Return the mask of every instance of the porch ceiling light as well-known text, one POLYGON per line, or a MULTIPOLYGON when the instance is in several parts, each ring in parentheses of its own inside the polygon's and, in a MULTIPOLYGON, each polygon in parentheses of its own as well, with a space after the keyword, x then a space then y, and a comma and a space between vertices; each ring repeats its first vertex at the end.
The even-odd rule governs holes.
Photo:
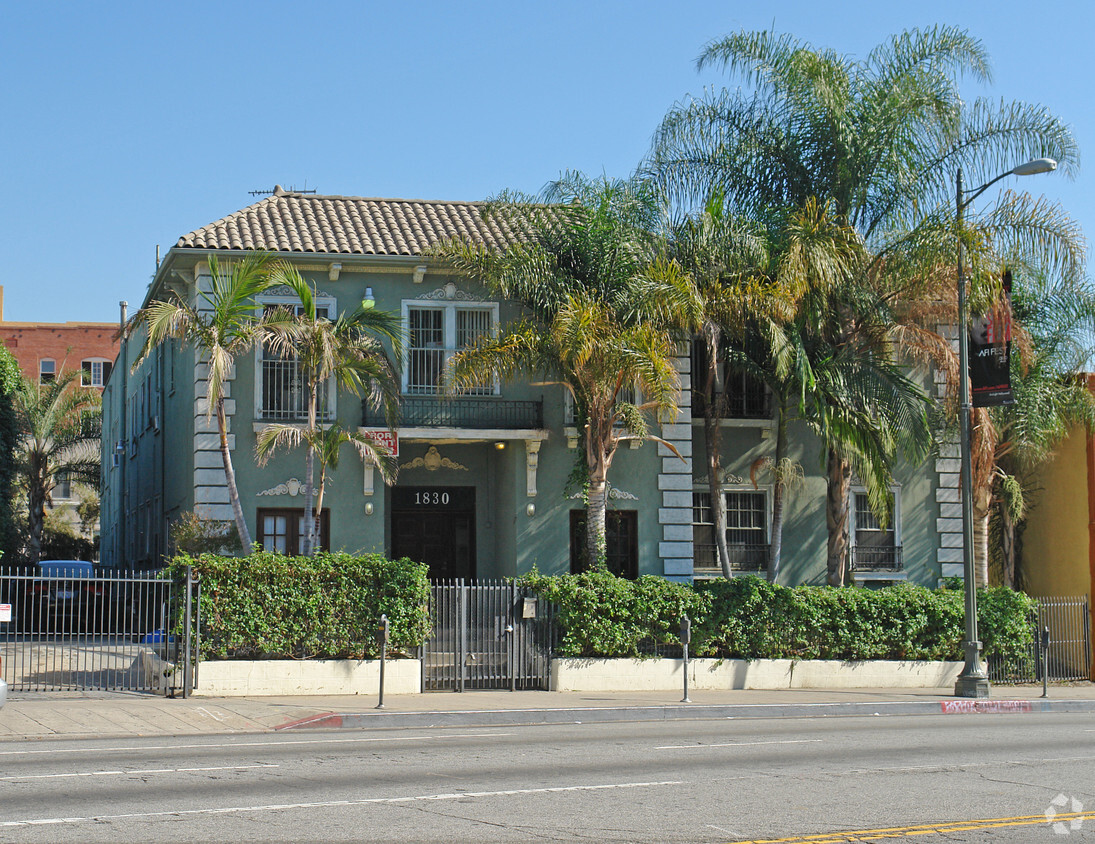
POLYGON ((505 449, 506 445, 504 441, 495 442, 495 448, 500 451, 505 449))

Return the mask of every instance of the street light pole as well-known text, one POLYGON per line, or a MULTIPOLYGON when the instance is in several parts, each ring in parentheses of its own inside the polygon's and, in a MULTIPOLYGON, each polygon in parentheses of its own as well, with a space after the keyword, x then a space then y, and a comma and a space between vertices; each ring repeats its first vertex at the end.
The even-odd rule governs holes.
POLYGON ((956 177, 956 210, 958 321, 960 402, 961 496, 963 531, 963 561, 966 640, 964 644, 965 664, 955 683, 955 696, 967 698, 987 698, 989 694, 989 681, 980 660, 981 643, 978 638, 977 617, 977 601, 974 558, 971 435, 971 407, 969 379, 967 298, 963 264, 964 250, 962 226, 965 208, 993 184, 1010 175, 1030 175, 1051 171, 1057 167, 1053 159, 1043 158, 1028 162, 998 176, 970 193, 968 197, 964 196, 962 169, 958 169, 956 177))

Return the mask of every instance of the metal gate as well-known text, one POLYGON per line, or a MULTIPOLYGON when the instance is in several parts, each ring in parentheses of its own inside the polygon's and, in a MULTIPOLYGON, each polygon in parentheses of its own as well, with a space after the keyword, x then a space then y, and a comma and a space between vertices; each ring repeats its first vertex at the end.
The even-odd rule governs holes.
POLYGON ((554 607, 526 589, 504 581, 455 581, 434 583, 431 592, 431 614, 434 630, 422 649, 423 691, 454 691, 500 689, 518 690, 549 689, 550 661, 554 644, 554 607))
POLYGON ((82 690, 173 691, 165 688, 165 676, 183 680, 183 673, 170 668, 192 660, 182 659, 192 643, 183 621, 187 605, 184 584, 159 573, 129 573, 68 561, 28 569, 0 568, 0 604, 7 608, 0 617, 0 672, 13 691, 78 691, 82 690))
POLYGON ((1007 660, 997 657, 990 657, 987 662, 989 680, 994 683, 1033 683, 1042 681, 1039 645, 1041 631, 1049 628, 1050 638, 1046 659, 1047 679, 1052 682, 1083 680, 1089 679, 1092 663, 1092 654, 1089 600, 1087 596, 1038 597, 1030 621, 1033 631, 1033 642, 1028 652, 1007 660))

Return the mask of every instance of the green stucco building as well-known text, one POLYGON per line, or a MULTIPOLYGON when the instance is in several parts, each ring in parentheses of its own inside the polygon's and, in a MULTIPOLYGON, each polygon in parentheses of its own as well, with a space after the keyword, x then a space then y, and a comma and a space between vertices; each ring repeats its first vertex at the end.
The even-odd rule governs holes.
MULTIPOLYGON (((517 304, 493 300, 484 290, 421 255, 442 238, 463 237, 494 247, 505 247, 512 235, 476 203, 387 200, 291 193, 277 188, 272 196, 183 236, 161 262, 144 302, 173 295, 200 307, 198 291, 210 289, 209 255, 227 261, 249 250, 265 250, 294 263, 318 292, 317 304, 333 316, 366 300, 405 319, 408 343, 401 361, 402 413, 397 433, 399 474, 393 487, 347 454, 328 481, 322 539, 327 548, 407 556, 429 563, 434 578, 491 578, 523 574, 535 566, 547 574, 569 571, 582 544, 584 502, 566 486, 576 459, 577 432, 561 387, 524 382, 492 384, 453 400, 440 394, 439 376, 452 352, 519 315, 517 304)), ((232 519, 214 419, 206 418, 204 366, 191 347, 167 343, 131 372, 142 338, 134 337, 123 346, 103 397, 102 561, 107 565, 140 568, 159 566, 168 550, 169 525, 189 510, 211 519, 232 519)), ((694 417, 690 389, 691 355, 681 354, 681 415, 658 426, 684 459, 655 442, 621 449, 610 472, 609 556, 612 567, 628 575, 655 574, 677 579, 717 575, 701 419, 694 417)), ((303 503, 304 452, 280 453, 260 470, 254 458, 256 433, 266 424, 303 418, 304 399, 291 357, 274 357, 259 349, 237 362, 227 404, 232 454, 243 507, 255 542, 291 553, 298 549, 303 503)), ((957 457, 945 451, 922 466, 902 468, 894 489, 894 523, 883 530, 865 509, 866 497, 854 492, 850 505, 851 565, 856 581, 880 583, 903 579, 934 586, 941 576, 961 573, 957 457)), ((722 423, 729 542, 738 570, 765 573, 771 521, 771 473, 764 468, 775 449, 774 419, 764 390, 737 377, 726 378, 732 411, 722 423)), ((787 502, 780 583, 825 583, 825 486, 821 446, 803 427, 793 427, 792 454, 806 474, 787 502)), ((351 394, 329 390, 326 412, 347 427, 384 430, 383 419, 351 394)), ((274 288, 260 298, 258 306, 294 303, 288 290, 274 288)))

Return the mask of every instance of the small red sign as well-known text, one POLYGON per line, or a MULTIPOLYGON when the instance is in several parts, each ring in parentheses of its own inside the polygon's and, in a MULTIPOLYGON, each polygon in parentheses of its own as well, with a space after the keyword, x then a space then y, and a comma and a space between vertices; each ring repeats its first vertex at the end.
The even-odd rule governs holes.
POLYGON ((399 442, 397 433, 387 429, 367 429, 362 431, 363 434, 373 440, 374 442, 387 448, 393 457, 399 457, 399 442))

